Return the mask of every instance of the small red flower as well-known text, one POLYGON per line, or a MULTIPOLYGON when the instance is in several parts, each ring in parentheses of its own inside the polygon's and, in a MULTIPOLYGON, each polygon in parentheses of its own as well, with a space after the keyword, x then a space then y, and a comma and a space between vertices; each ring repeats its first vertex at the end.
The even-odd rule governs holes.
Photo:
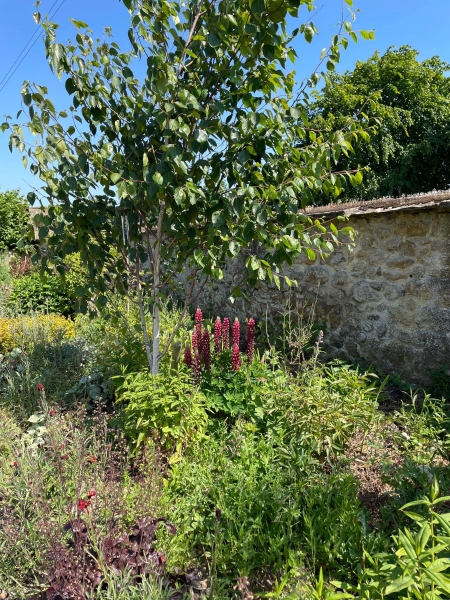
POLYGON ((65 445, 64 443, 61 443, 60 446, 61 449, 63 449, 65 445))
POLYGON ((13 466, 17 468, 18 466, 18 465, 17 461, 14 461, 13 464, 13 466))
POLYGON ((97 461, 97 457, 89 455, 87 458, 89 462, 94 463, 97 461))
POLYGON ((96 490, 92 489, 88 494, 88 498, 93 498, 97 496, 97 494, 96 490))
POLYGON ((255 322, 253 318, 250 318, 248 322, 247 333, 247 354, 249 362, 252 362, 254 358, 255 342, 255 322))
POLYGON ((79 499, 77 505, 78 510, 81 511, 85 511, 88 507, 90 505, 90 501, 89 500, 79 499))
POLYGON ((39 383, 37 386, 37 390, 40 392, 44 392, 45 391, 44 387, 42 383, 39 383))
POLYGON ((53 409, 52 408, 49 412, 49 415, 52 416, 57 412, 53 409))
POLYGON ((61 458, 62 460, 66 460, 68 459, 68 455, 66 454, 64 455, 62 455, 61 458))

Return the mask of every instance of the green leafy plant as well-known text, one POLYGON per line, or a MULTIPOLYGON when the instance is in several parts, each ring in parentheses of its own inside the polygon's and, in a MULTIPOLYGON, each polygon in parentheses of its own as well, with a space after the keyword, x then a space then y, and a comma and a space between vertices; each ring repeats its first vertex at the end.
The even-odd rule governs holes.
POLYGON ((330 455, 341 454, 348 439, 359 429, 366 430, 377 417, 378 398, 382 387, 374 383, 374 376, 367 373, 361 373, 356 369, 339 361, 335 361, 326 366, 315 364, 310 368, 303 371, 295 378, 291 378, 289 385, 279 389, 277 394, 273 395, 268 411, 271 415, 272 425, 290 439, 296 439, 299 445, 309 446, 320 455, 330 455))
POLYGON ((450 596, 450 513, 443 514, 439 511, 440 505, 450 500, 450 496, 439 497, 439 485, 435 476, 431 484, 429 497, 408 503, 400 509, 415 523, 417 529, 414 533, 406 528, 394 537, 396 552, 371 556, 366 551, 366 559, 371 565, 360 572, 358 586, 333 582, 336 587, 343 589, 352 595, 346 597, 363 598, 372 600, 383 599, 390 596, 403 600, 415 599, 426 600, 450 596), (427 511, 425 516, 410 509, 422 506, 427 511))
POLYGON ((294 571, 305 563, 314 569, 321 564, 345 572, 360 561, 364 531, 360 519, 360 508, 356 497, 353 477, 339 473, 325 475, 311 455, 294 447, 290 449, 277 436, 261 435, 253 424, 238 421, 228 432, 225 425, 215 431, 215 435, 206 437, 187 448, 182 460, 172 466, 162 500, 169 518, 178 524, 178 533, 167 541, 169 559, 179 566, 188 564, 193 560, 213 566, 218 577, 232 579, 238 575, 255 578, 260 571, 274 574, 294 571), (216 520, 220 509, 220 521, 216 520))
POLYGON ((0 192, 0 252, 16 248, 19 241, 26 236, 27 232, 31 225, 31 221, 29 211, 29 206, 25 198, 19 195, 19 190, 12 190, 4 192, 0 192))
POLYGON ((138 448, 146 440, 156 437, 167 451, 173 453, 172 461, 177 459, 186 444, 203 434, 207 423, 207 417, 205 409, 205 398, 202 393, 193 386, 187 373, 180 371, 175 374, 171 374, 169 369, 165 368, 156 376, 152 375, 147 372, 133 373, 124 376, 116 390, 118 401, 121 405, 124 431, 133 441, 138 448))
POLYGON ((8 307, 16 313, 45 312, 50 313, 68 313, 70 306, 70 301, 65 291, 63 283, 58 277, 50 277, 46 279, 42 278, 39 273, 33 273, 14 280, 12 290, 8 300, 8 307))

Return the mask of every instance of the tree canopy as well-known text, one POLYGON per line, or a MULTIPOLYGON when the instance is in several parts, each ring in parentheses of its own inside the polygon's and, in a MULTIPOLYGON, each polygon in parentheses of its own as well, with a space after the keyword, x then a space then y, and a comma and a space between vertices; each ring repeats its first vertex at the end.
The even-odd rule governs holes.
MULTIPOLYGON (((377 52, 365 62, 357 62, 355 69, 344 74, 331 73, 325 86, 317 96, 312 111, 317 123, 331 132, 341 128, 349 116, 353 119, 360 110, 370 119, 378 119, 378 131, 367 140, 360 143, 353 154, 341 157, 339 165, 345 170, 368 166, 370 170, 365 174, 363 184, 354 188, 348 184, 342 198, 356 198, 369 199, 388 195, 395 196, 448 188, 450 184, 450 79, 448 75, 450 65, 437 56, 423 61, 418 60, 418 52, 406 45, 398 49, 390 48, 383 56, 377 52)), ((322 196, 324 203, 328 199, 322 196)))
MULTIPOLYGON (((305 84, 296 89, 294 72, 288 70, 288 62, 297 59, 291 40, 300 35, 309 43, 317 31, 311 21, 288 30, 287 17, 297 19, 300 8, 312 10, 311 0, 194 0, 184 3, 173 0, 122 0, 130 14, 130 52, 122 51, 112 39, 94 40, 85 22, 73 21, 77 31, 75 42, 64 45, 56 40, 57 25, 44 20, 46 53, 52 70, 62 79, 72 102, 66 111, 57 112, 44 87, 25 81, 22 92, 24 124, 6 121, 2 127, 10 132, 10 147, 22 151, 24 164, 42 180, 42 188, 29 194, 30 203, 42 197, 49 204, 45 215, 37 215, 40 239, 46 241, 45 253, 38 257, 43 270, 55 265, 64 276, 64 257, 78 251, 90 275, 78 290, 82 309, 87 310, 86 299, 95 297, 98 307, 107 304, 108 291, 125 293, 131 288, 137 293, 147 357, 154 373, 168 345, 160 352, 158 307, 161 295, 174 276, 189 268, 193 281, 185 306, 194 301, 194 281, 221 278, 223 266, 243 248, 250 248, 247 261, 248 283, 267 278, 280 287, 280 265, 291 262, 303 251, 312 259, 316 252, 330 253, 337 242, 337 228, 311 221, 299 210, 320 190, 336 198, 348 178, 358 177, 352 172, 336 172, 334 167, 341 154, 349 154, 360 136, 368 137, 364 126, 356 120, 329 134, 311 127, 304 104, 304 89, 317 83, 321 75, 315 71, 305 84), (153 313, 152 342, 146 330, 145 315, 148 309, 153 313), (28 145, 29 132, 37 140, 35 145, 28 145), (293 147, 299 138, 304 142, 301 148, 293 147)), ((351 18, 342 25, 321 57, 325 72, 334 68, 350 37, 356 39, 351 18)), ((360 32, 363 37, 372 37, 372 32, 360 32)))

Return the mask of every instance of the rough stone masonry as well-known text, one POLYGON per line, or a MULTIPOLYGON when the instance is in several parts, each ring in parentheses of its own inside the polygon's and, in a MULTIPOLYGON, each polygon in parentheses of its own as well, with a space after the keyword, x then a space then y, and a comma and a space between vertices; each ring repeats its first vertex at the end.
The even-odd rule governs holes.
POLYGON ((302 307, 315 305, 315 316, 326 324, 324 348, 329 356, 373 365, 386 373, 397 373, 411 383, 425 383, 429 378, 430 370, 443 366, 450 368, 450 191, 430 194, 308 209, 310 215, 331 218, 344 214, 350 218, 348 224, 357 231, 356 245, 352 252, 345 246, 338 248, 326 261, 301 258, 286 275, 297 281, 298 286, 290 289, 286 286, 280 291, 268 284, 259 284, 256 288, 247 290, 248 300, 238 299, 231 309, 227 302, 231 286, 242 279, 244 256, 229 265, 223 281, 203 290, 201 304, 222 315, 228 314, 246 318, 250 316, 272 318, 286 311, 286 305, 302 307))

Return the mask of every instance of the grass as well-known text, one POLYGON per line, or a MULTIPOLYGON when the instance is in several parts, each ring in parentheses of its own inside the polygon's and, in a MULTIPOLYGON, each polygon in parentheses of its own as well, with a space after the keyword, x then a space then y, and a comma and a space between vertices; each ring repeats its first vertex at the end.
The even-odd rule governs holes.
MULTIPOLYGON (((447 403, 420 392, 404 396, 396 411, 382 412, 389 390, 374 375, 340 362, 321 364, 318 344, 309 342, 308 331, 291 332, 283 338, 294 342, 294 350, 282 352, 264 347, 264 338, 258 340, 259 353, 251 364, 243 356, 240 371, 231 372, 229 351, 213 357, 212 371, 196 382, 189 368, 182 363, 174 373, 168 356, 156 381, 145 372, 145 358, 133 329, 138 317, 125 306, 119 318, 76 319, 71 336, 36 334, 40 318, 31 316, 13 331, 12 351, 5 351, 0 361, 0 585, 14 598, 53 596, 50 587, 66 598, 157 599, 207 596, 214 599, 289 598, 326 598, 347 589, 356 597, 361 582, 376 581, 368 565, 380 552, 391 556, 399 543, 399 529, 409 527, 412 537, 420 532, 420 519, 412 523, 400 506, 427 495, 434 480, 444 496, 450 489, 450 423, 447 403), (300 339, 309 347, 305 354, 297 347, 300 339), (341 587, 330 584, 340 579, 341 587)), ((165 324, 173 323, 178 316, 175 310, 164 313, 165 324)), ((188 321, 180 336, 189 340, 188 321)), ((425 518, 425 508, 417 510, 425 518)))

